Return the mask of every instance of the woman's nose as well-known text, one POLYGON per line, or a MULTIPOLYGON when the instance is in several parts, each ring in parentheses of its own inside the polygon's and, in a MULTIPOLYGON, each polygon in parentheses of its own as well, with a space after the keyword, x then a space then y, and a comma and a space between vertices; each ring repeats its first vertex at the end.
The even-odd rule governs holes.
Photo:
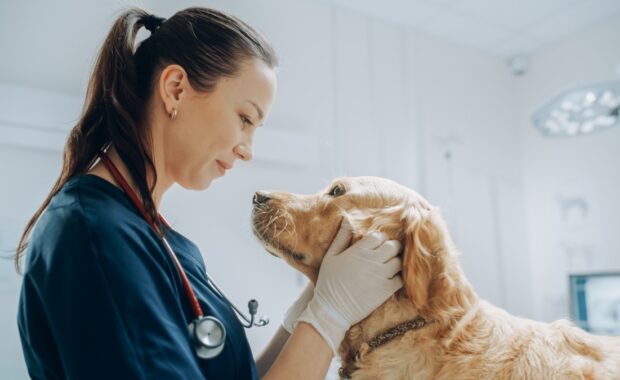
POLYGON ((245 161, 250 161, 253 157, 252 149, 243 144, 242 144, 235 146, 234 152, 239 158, 245 161))

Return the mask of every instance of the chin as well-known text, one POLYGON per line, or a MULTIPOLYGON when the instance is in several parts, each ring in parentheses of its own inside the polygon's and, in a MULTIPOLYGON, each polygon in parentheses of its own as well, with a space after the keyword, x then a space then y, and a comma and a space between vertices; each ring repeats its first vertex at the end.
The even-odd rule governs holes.
POLYGON ((187 180, 177 182, 180 186, 186 189, 191 190, 204 190, 208 188, 211 184, 214 178, 209 176, 205 176, 204 178, 190 178, 187 180))
POLYGON ((208 188, 211 184, 213 180, 213 178, 209 178, 205 180, 204 180, 195 188, 193 189, 198 190, 204 190, 208 188))

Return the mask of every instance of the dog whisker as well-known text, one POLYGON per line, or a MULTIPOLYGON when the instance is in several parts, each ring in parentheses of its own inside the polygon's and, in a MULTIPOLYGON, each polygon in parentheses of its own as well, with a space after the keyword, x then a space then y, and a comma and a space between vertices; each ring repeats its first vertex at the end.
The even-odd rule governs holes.
POLYGON ((287 231, 289 223, 289 218, 285 217, 288 215, 284 214, 282 218, 284 219, 284 223, 285 223, 284 227, 280 229, 280 231, 275 234, 273 238, 277 240, 278 238, 282 233, 287 231))

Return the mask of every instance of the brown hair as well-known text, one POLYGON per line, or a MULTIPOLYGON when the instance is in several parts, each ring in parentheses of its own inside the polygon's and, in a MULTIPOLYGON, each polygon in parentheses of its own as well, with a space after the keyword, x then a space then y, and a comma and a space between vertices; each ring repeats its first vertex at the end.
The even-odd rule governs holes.
POLYGON ((165 21, 139 8, 131 8, 123 12, 114 23, 100 50, 89 82, 83 110, 79 120, 70 133, 64 148, 62 170, 50 193, 25 227, 14 256, 16 270, 20 273, 20 263, 31 230, 51 200, 71 177, 85 173, 96 162, 99 152, 112 144, 128 169, 139 190, 139 195, 152 220, 158 220, 156 208, 152 196, 157 177, 152 159, 146 109, 153 87, 164 67, 170 64, 178 64, 186 70, 191 86, 199 91, 210 92, 220 77, 234 77, 246 59, 259 59, 273 69, 277 64, 277 58, 271 46, 261 34, 239 19, 216 10, 195 7, 180 11, 165 21), (136 36, 142 25, 151 31, 151 35, 142 41, 135 50, 136 36), (153 175, 153 182, 147 185, 147 171, 153 175))

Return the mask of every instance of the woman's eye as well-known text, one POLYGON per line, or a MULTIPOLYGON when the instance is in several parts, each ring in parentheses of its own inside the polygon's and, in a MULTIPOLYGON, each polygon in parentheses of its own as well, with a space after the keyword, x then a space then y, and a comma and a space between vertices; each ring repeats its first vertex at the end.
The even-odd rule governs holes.
POLYGON ((345 192, 345 190, 343 186, 339 185, 335 185, 329 192, 328 195, 335 197, 337 197, 343 195, 345 192))
POLYGON ((249 119, 249 118, 243 115, 240 115, 240 118, 242 122, 242 129, 245 129, 248 125, 252 126, 253 124, 249 119))

